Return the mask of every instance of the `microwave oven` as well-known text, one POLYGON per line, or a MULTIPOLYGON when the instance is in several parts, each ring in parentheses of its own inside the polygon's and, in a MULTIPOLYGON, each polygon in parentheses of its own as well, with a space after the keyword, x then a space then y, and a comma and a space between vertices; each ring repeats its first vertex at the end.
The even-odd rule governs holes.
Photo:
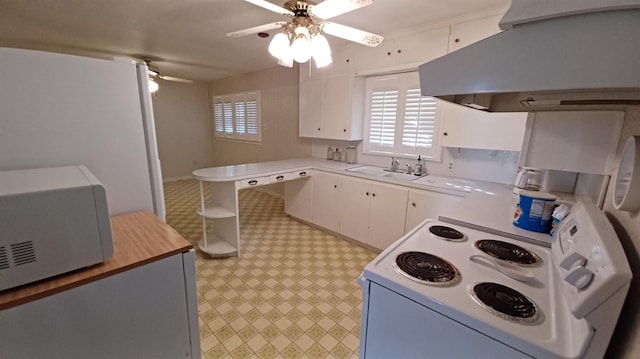
POLYGON ((105 188, 91 172, 84 166, 61 167, 0 171, 0 291, 22 285, 99 263, 111 257, 114 251, 105 188))

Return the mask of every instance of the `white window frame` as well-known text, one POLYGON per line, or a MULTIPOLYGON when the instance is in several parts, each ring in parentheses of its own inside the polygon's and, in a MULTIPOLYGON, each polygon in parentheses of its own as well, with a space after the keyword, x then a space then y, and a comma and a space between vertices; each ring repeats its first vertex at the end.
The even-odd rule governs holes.
POLYGON ((365 90, 365 117, 364 126, 363 153, 376 155, 415 158, 419 155, 426 160, 441 161, 441 149, 437 142, 437 128, 442 108, 438 100, 427 96, 421 96, 419 92, 420 87, 418 71, 407 72, 366 77, 365 90), (416 123, 415 110, 428 111, 417 116, 423 121, 420 125, 423 129, 416 137, 411 145, 406 145, 410 140, 408 135, 410 131, 415 133, 416 123), (424 129, 425 120, 431 127, 431 133, 424 129), (377 137, 379 141, 372 141, 373 137, 377 137), (435 105, 435 111, 429 111, 435 105), (404 135, 407 141, 403 144, 404 135), (398 97, 393 99, 394 93, 398 97), (416 99, 421 99, 417 104, 416 99), (418 145, 422 141, 422 146, 418 145), (408 112, 412 112, 413 116, 408 112))
POLYGON ((255 142, 261 142, 261 121, 260 90, 238 93, 212 96, 212 109, 215 137, 232 140, 255 142))

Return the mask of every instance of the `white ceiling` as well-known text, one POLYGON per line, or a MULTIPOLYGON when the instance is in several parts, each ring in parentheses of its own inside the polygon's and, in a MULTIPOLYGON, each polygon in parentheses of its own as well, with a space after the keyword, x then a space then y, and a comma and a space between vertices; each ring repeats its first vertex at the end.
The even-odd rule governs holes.
MULTIPOLYGON (((0 46, 28 48, 108 57, 113 56, 149 55, 159 59, 154 64, 160 68, 162 74, 203 81, 207 81, 276 66, 276 61, 266 51, 271 37, 264 39, 254 35, 235 39, 227 38, 225 33, 282 20, 286 18, 241 0, 0 0, 0 46)), ((332 21, 382 35, 386 35, 406 29, 423 28, 446 19, 508 5, 511 0, 374 0, 373 5, 332 19, 332 21)), ((345 46, 347 41, 327 36, 332 47, 345 46)), ((268 0, 280 6, 285 0, 268 0)))

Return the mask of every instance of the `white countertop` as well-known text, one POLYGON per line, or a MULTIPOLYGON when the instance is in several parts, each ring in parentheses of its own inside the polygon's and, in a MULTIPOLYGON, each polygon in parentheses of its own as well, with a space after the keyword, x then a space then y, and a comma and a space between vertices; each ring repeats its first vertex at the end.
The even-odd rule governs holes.
POLYGON ((224 166, 199 169, 193 172, 194 178, 202 181, 219 182, 226 182, 280 174, 284 172, 292 172, 315 169, 333 173, 394 184, 413 188, 438 192, 459 196, 464 196, 475 188, 492 188, 497 184, 486 182, 480 182, 435 175, 430 175, 411 181, 393 179, 350 171, 346 169, 362 166, 365 164, 351 164, 318 158, 309 157, 276 161, 224 166))

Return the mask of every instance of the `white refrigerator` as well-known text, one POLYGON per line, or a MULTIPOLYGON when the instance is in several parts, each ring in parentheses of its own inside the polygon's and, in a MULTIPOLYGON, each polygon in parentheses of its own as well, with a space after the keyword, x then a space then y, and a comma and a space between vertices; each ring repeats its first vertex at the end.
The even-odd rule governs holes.
POLYGON ((158 156, 151 97, 148 91, 147 66, 123 61, 115 61, 22 49, 0 48, 0 170, 6 170, 75 165, 85 165, 105 187, 110 216, 145 210, 151 211, 164 220, 165 216, 164 198, 160 162, 158 156))

